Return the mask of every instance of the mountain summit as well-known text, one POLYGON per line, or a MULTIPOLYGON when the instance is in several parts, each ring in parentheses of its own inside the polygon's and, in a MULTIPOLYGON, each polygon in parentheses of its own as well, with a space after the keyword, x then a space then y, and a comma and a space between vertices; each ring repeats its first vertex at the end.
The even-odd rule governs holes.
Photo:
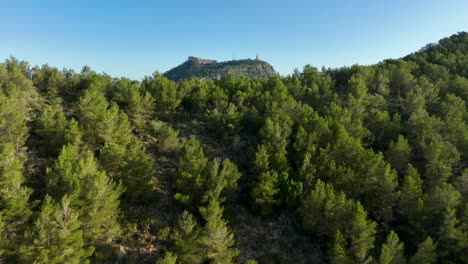
POLYGON ((273 67, 268 63, 259 59, 258 57, 254 60, 250 59, 226 61, 224 62, 218 62, 215 60, 211 60, 193 56, 189 56, 187 61, 163 74, 164 76, 172 80, 176 81, 193 77, 197 77, 203 79, 219 79, 228 76, 239 76, 253 78, 267 78, 277 74, 273 67))

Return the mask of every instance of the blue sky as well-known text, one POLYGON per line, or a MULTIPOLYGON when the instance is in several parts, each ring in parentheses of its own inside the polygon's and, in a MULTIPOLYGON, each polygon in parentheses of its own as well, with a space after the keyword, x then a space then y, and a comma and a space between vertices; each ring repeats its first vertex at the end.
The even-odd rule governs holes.
POLYGON ((33 65, 47 64, 60 68, 71 68, 79 71, 84 64, 99 72, 105 72, 116 77, 124 76, 139 79, 156 71, 164 72, 186 60, 187 56, 194 55, 221 61, 234 59, 254 58, 258 51, 261 59, 268 61, 283 75, 291 73, 295 67, 301 69, 305 65, 336 67, 355 64, 372 64, 387 58, 398 58, 417 50, 426 44, 461 31, 468 31, 468 1, 439 0, 397 0, 381 1, 373 0, 314 1, 299 0, 279 1, 275 0, 199 1, 174 0, 170 1, 87 1, 44 1, 0 0, 0 62, 12 55, 21 60, 27 60, 33 65))

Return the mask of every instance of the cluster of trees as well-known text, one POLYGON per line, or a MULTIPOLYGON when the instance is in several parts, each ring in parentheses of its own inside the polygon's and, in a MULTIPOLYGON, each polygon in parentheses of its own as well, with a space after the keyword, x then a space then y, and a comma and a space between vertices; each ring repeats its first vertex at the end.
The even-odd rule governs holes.
POLYGON ((273 259, 277 262, 288 262, 287 253, 265 258, 269 253, 246 247, 238 236, 244 227, 234 221, 236 214, 247 214, 261 220, 258 225, 266 224, 282 215, 291 215, 300 225, 295 232, 318 244, 322 254, 318 257, 325 263, 468 263, 468 249, 468 33, 461 32, 401 59, 384 61, 373 66, 357 66, 319 70, 308 65, 288 76, 254 79, 233 76, 214 81, 194 78, 174 82, 157 73, 144 78, 141 82, 99 74, 86 67, 79 73, 69 70, 60 71, 47 65, 35 68, 12 57, 0 65, 0 260, 9 263, 92 263, 119 262, 181 263, 255 263, 273 259))

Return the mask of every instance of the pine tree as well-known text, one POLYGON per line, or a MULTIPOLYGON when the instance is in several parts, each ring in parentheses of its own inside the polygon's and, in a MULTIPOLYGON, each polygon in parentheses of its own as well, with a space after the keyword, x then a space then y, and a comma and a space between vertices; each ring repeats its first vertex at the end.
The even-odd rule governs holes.
POLYGON ((345 226, 340 226, 343 218, 349 221, 349 215, 348 211, 349 203, 343 192, 336 193, 333 187, 329 184, 327 184, 320 180, 317 180, 315 187, 304 199, 302 206, 300 210, 302 214, 302 224, 304 229, 310 232, 315 233, 321 237, 331 236, 332 237, 337 228, 342 228, 345 226))
POLYGON ((234 247, 235 242, 233 234, 229 230, 227 226, 227 222, 222 219, 223 209, 216 200, 211 200, 206 207, 201 207, 200 212, 206 223, 201 234, 199 242, 200 242, 202 250, 206 256, 210 263, 232 263, 234 258, 239 254, 239 250, 234 247))
POLYGON ((450 207, 446 207, 443 213, 443 217, 438 234, 439 237, 438 242, 439 245, 438 250, 440 255, 444 258, 452 259, 456 259, 462 255, 459 254, 465 254, 468 247, 466 240, 466 234, 461 227, 460 222, 457 218, 455 209, 451 209, 450 207))
POLYGON ((425 159, 426 159, 425 183, 426 191, 429 192, 439 185, 443 184, 452 174, 452 169, 453 165, 459 161, 460 155, 456 148, 451 143, 443 141, 434 136, 429 140, 429 143, 422 146, 425 159))
POLYGON ((179 132, 167 124, 161 121, 150 121, 150 127, 152 131, 152 136, 154 136, 156 141, 156 146, 159 152, 166 153, 172 153, 178 151, 181 147, 179 135, 179 132))
POLYGON ((258 145, 258 149, 255 155, 255 168, 256 172, 260 174, 261 173, 267 171, 269 168, 269 155, 265 146, 266 145, 258 145))
POLYGON ((202 195, 204 183, 203 173, 206 167, 208 161, 204 155, 203 149, 199 141, 192 135, 183 145, 182 154, 179 160, 179 166, 176 181, 176 190, 175 199, 182 203, 187 205, 199 199, 202 195))
POLYGON ((381 170, 377 172, 377 180, 375 188, 372 192, 373 192, 376 197, 371 196, 371 201, 366 201, 366 204, 371 208, 368 210, 372 210, 377 220, 381 221, 387 224, 393 221, 393 210, 399 198, 400 194, 397 190, 398 184, 398 179, 397 174, 395 170, 391 168, 389 164, 386 164, 381 170))
POLYGON ((426 236, 426 234, 421 219, 426 218, 425 209, 425 200, 427 199, 427 195, 423 191, 423 182, 417 170, 410 164, 408 164, 407 174, 405 175, 401 184, 400 191, 401 195, 396 209, 397 221, 404 224, 401 225, 400 233, 406 238, 406 245, 410 248, 414 248, 419 240, 426 236))
POLYGON ((111 103, 109 108, 104 114, 101 120, 97 120, 93 127, 95 127, 95 132, 98 138, 98 144, 120 144, 125 146, 130 143, 132 137, 132 133, 133 127, 132 127, 127 115, 120 109, 117 104, 111 103))
POLYGON ((376 223, 372 221, 367 219, 367 214, 361 204, 358 202, 353 205, 353 206, 349 227, 345 229, 346 235, 350 240, 350 251, 353 256, 355 261, 359 263, 369 263, 372 261, 372 257, 370 255, 370 251, 374 246, 375 237, 376 231, 376 223))
POLYGON ((4 256, 5 252, 9 245, 8 246, 8 241, 10 241, 7 237, 5 233, 5 224, 3 221, 1 213, 0 215, 0 263, 3 263, 4 256))
POLYGON ((119 212, 119 198, 123 191, 122 186, 109 179, 105 172, 98 169, 92 152, 88 150, 80 151, 74 146, 68 145, 63 148, 57 160, 47 172, 48 181, 47 188, 48 193, 56 199, 60 199, 66 195, 70 197, 71 204, 80 214, 79 220, 80 220, 86 245, 92 245, 96 247, 96 251, 97 257, 108 245, 120 235, 120 226, 118 222, 119 212))
POLYGON ((96 248, 95 257, 99 259, 107 258, 109 253, 112 253, 113 242, 118 238, 121 232, 121 228, 118 219, 120 215, 120 203, 119 198, 123 191, 122 186, 113 182, 112 180, 108 178, 104 171, 97 171, 85 177, 82 182, 81 193, 79 198, 81 202, 80 210, 81 214, 80 219, 83 231, 83 236, 87 245, 92 245, 96 248))
POLYGON ((331 264, 345 264, 352 263, 352 262, 347 249, 346 241, 342 234, 339 230, 336 230, 332 245, 331 246, 328 255, 330 259, 331 260, 329 260, 331 264))
POLYGON ((396 264, 405 263, 406 261, 403 255, 404 247, 403 243, 399 241, 398 235, 391 230, 387 237, 386 242, 382 247, 381 252, 379 263, 382 264, 396 264))
POLYGON ((70 118, 72 119, 68 120, 67 125, 65 132, 65 142, 68 144, 76 146, 81 146, 83 142, 82 141, 83 136, 78 123, 74 118, 70 118))
POLYGON ((99 131, 97 131, 97 125, 105 118, 107 110, 109 103, 104 94, 98 87, 94 86, 84 91, 83 95, 79 98, 78 107, 79 121, 83 128, 84 134, 84 139, 88 142, 94 145, 97 141, 99 136, 99 131))
POLYGON ((436 250, 436 246, 431 238, 432 237, 427 237, 427 239, 419 244, 416 254, 410 259, 410 264, 435 264, 437 261, 437 256, 435 250, 436 250))
POLYGON ((138 128, 143 128, 146 123, 150 120, 153 113, 155 109, 155 100, 152 95, 148 91, 143 94, 139 90, 132 89, 130 95, 128 104, 125 109, 127 114, 130 118, 134 125, 138 128))
POLYGON ((177 264, 177 255, 174 254, 168 251, 168 252, 165 253, 164 258, 160 259, 156 261, 156 264, 177 264))
MULTIPOLYGON (((370 255, 370 251, 374 245, 376 230, 376 223, 368 219, 366 212, 360 203, 351 199, 347 199, 343 192, 336 192, 332 185, 323 182, 318 180, 315 187, 305 198, 301 208, 303 229, 316 234, 323 238, 336 238, 336 230, 340 231, 347 243, 346 250, 353 262, 360 263, 368 263, 372 261, 372 257, 370 255)), ((335 246, 342 246, 346 243, 340 243, 336 245, 334 240, 332 251, 335 246)), ((342 250, 338 247, 335 250, 342 250)))
POLYGON ((241 175, 237 168, 235 164, 228 159, 224 159, 221 164, 221 158, 215 158, 209 161, 206 170, 206 189, 204 194, 202 198, 202 202, 205 203, 213 199, 222 202, 226 201, 226 195, 233 193, 237 188, 237 181, 241 175))
POLYGON ((279 204, 279 200, 277 199, 277 195, 279 192, 278 183, 279 185, 279 177, 277 171, 267 171, 260 174, 252 190, 251 194, 256 206, 259 208, 262 215, 267 215, 272 213, 274 207, 279 204))
POLYGON ((404 136, 400 135, 398 138, 397 142, 391 141, 389 145, 388 149, 386 153, 386 158, 395 169, 401 174, 406 173, 407 166, 410 160, 411 147, 408 142, 404 136))
POLYGON ((180 103, 180 98, 178 94, 178 88, 176 83, 168 79, 159 73, 155 73, 153 76, 145 78, 142 83, 143 89, 151 93, 155 99, 158 107, 158 111, 162 111, 161 112, 174 110, 180 103))
POLYGON ((401 188, 401 194, 398 209, 400 213, 404 216, 409 217, 413 214, 419 212, 422 208, 422 204, 424 196, 423 192, 422 187, 423 182, 417 170, 409 163, 407 173, 403 180, 401 188))
POLYGON ((10 143, 15 146, 15 151, 17 154, 22 153, 28 133, 26 122, 28 115, 27 102, 25 98, 22 97, 25 95, 15 89, 8 94, 3 93, 1 89, 0 91, 0 144, 10 143))
POLYGON ((117 144, 126 145, 130 142, 131 138, 132 127, 128 119, 128 116, 120 109, 116 103, 109 103, 105 97, 103 91, 96 87, 93 86, 86 90, 80 98, 78 105, 80 123, 83 127, 85 139, 94 150, 98 148, 106 143, 111 144, 117 144))
POLYGON ((154 180, 153 178, 154 162, 149 157, 146 151, 146 148, 140 140, 135 139, 131 141, 131 144, 127 147, 122 168, 120 174, 120 178, 125 188, 125 197, 126 197, 134 201, 145 202, 145 200, 149 200, 153 191, 154 180))
POLYGON ((189 212, 185 211, 179 216, 179 218, 176 225, 173 230, 172 239, 174 243, 174 253, 177 254, 179 260, 183 263, 202 263, 205 259, 204 253, 199 250, 201 245, 199 240, 200 236, 200 230, 194 217, 189 212))
POLYGON ((47 264, 74 263, 78 264, 85 263, 89 263, 88 257, 93 253, 93 247, 88 248, 84 247, 83 235, 78 218, 78 214, 74 212, 70 204, 70 201, 65 195, 59 204, 55 203, 50 196, 45 196, 40 214, 31 232, 27 232, 26 236, 28 243, 20 249, 22 258, 25 263, 42 263, 47 264))
POLYGON ((65 132, 67 121, 63 111, 63 108, 59 105, 55 105, 51 106, 45 106, 41 113, 38 120, 38 124, 39 128, 35 131, 42 137, 41 144, 48 151, 52 154, 56 155, 60 150, 61 147, 66 144, 65 139, 65 132))
POLYGON ((266 118, 265 123, 261 130, 259 132, 262 139, 262 142, 266 147, 269 153, 275 153, 286 148, 288 141, 288 139, 292 131, 291 127, 293 123, 289 116, 283 112, 283 110, 277 108, 270 110, 273 112, 271 117, 266 118))
POLYGON ((125 196, 129 201, 136 202, 144 202, 150 199, 153 189, 153 180, 152 176, 154 167, 153 161, 148 158, 145 147, 141 141, 137 139, 133 139, 127 147, 117 144, 106 144, 100 149, 100 153, 98 157, 99 164, 104 168, 108 175, 116 181, 121 181, 125 187, 125 196))
POLYGON ((79 153, 79 149, 75 146, 72 145, 62 146, 62 149, 57 159, 50 169, 49 167, 46 172, 47 176, 47 193, 56 200, 59 200, 66 194, 73 199, 79 195, 81 191, 80 188, 80 181, 91 171, 96 170, 92 154, 90 152, 86 152, 83 156, 79 153))
POLYGON ((17 155, 15 155, 15 145, 12 143, 8 143, 0 146, 0 216, 2 224, 2 228, 0 230, 3 239, 0 243, 0 251, 4 250, 6 255, 14 254, 18 244, 24 225, 29 219, 31 215, 29 200, 32 190, 25 186, 25 179, 22 173, 23 167, 23 163, 17 155))

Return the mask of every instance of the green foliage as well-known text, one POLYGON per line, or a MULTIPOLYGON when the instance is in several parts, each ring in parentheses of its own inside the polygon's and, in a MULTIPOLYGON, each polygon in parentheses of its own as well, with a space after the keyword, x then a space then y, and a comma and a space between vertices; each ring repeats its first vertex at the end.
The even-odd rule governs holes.
POLYGON ((132 122, 138 129, 142 129, 146 123, 150 120, 153 113, 155 109, 155 100, 152 95, 148 92, 141 89, 139 83, 125 78, 122 78, 116 82, 114 89, 111 96, 127 114, 132 122))
POLYGON ((164 258, 160 259, 157 262, 156 260, 156 264, 176 264, 177 262, 177 255, 174 254, 170 252, 166 252, 164 258))
POLYGON ((406 227, 402 228, 404 230, 403 233, 407 233, 412 239, 407 240, 406 244, 410 246, 415 246, 418 240, 424 235, 421 220, 426 218, 425 211, 425 205, 424 201, 427 199, 427 195, 423 193, 423 188, 422 186, 423 182, 417 170, 412 165, 408 165, 407 175, 404 176, 400 189, 401 194, 397 209, 396 211, 398 215, 397 218, 401 221, 406 223, 406 227))
POLYGON ((134 202, 138 201, 143 202, 151 197, 153 186, 153 181, 152 176, 154 164, 148 157, 145 147, 140 140, 133 140, 126 149, 124 146, 116 144, 106 144, 100 149, 100 153, 98 157, 99 164, 103 167, 110 177, 111 177, 116 181, 121 181, 125 188, 125 197, 134 202))
POLYGON ((174 197, 175 199, 184 204, 189 204, 191 203, 202 195, 203 183, 203 176, 202 174, 207 165, 208 159, 205 158, 203 149, 199 141, 192 135, 184 144, 182 148, 182 154, 179 160, 179 164, 176 182, 176 193, 174 197))
POLYGON ((302 216, 303 228, 308 231, 329 239, 336 235, 336 230, 340 231, 347 242, 343 246, 343 239, 334 237, 335 241, 332 250, 336 250, 340 251, 342 255, 340 259, 345 258, 347 250, 351 258, 358 263, 367 263, 371 261, 370 251, 374 245, 376 223, 367 219, 367 215, 360 203, 349 199, 341 192, 337 193, 331 185, 318 180, 315 188, 305 197, 304 202, 301 208, 302 216))
POLYGON ((387 237, 386 242, 382 247, 380 256, 379 263, 384 264, 389 264, 393 263, 397 264, 401 263, 405 263, 406 261, 403 255, 404 247, 403 243, 401 243, 399 239, 397 234, 392 231, 391 230, 387 237))
POLYGON ((252 190, 251 194, 254 201, 256 207, 259 208, 262 215, 267 215, 272 213, 276 205, 279 205, 279 201, 277 197, 279 190, 277 186, 279 181, 279 177, 277 171, 267 171, 260 174, 252 190))
POLYGON ((257 173, 260 173, 268 170, 269 168, 269 155, 267 151, 267 149, 264 145, 260 145, 259 144, 258 149, 255 155, 255 161, 254 167, 257 173))
POLYGON ((79 221, 80 219, 84 239, 86 245, 92 245, 96 247, 96 257, 100 258, 101 248, 108 246, 113 241, 119 237, 121 230, 118 222, 119 212, 119 198, 123 190, 122 186, 113 182, 104 171, 99 170, 93 155, 90 151, 86 150, 81 152, 74 146, 68 145, 63 148, 57 160, 47 172, 48 181, 47 186, 47 191, 53 198, 58 200, 65 196, 69 197, 71 205, 80 212, 79 221))
POLYGON ((447 207, 443 213, 443 217, 438 234, 438 249, 439 253, 443 258, 448 259, 455 259, 466 258, 466 250, 468 249, 467 238, 467 232, 463 228, 455 214, 455 210, 447 207))
POLYGON ((151 135, 155 137, 156 142, 156 146, 159 152, 166 153, 171 153, 176 152, 180 149, 181 145, 179 136, 179 132, 166 123, 159 121, 151 121, 150 123, 151 131, 151 135))
POLYGON ((68 195, 70 197, 77 197, 81 191, 80 181, 88 175, 96 171, 96 166, 94 162, 94 156, 88 151, 85 152, 86 156, 81 156, 77 147, 72 145, 68 145, 63 147, 57 159, 54 163, 52 167, 47 169, 47 191, 50 196, 56 200, 60 200, 64 195, 68 195))
POLYGON ((74 119, 68 120, 65 116, 63 108, 59 105, 45 106, 42 112, 38 119, 38 126, 37 133, 42 137, 41 144, 45 149, 52 154, 57 155, 62 146, 67 144, 78 145, 82 144, 82 135, 77 123, 74 119))
POLYGON ((0 144, 10 143, 15 145, 15 151, 19 153, 22 149, 28 135, 28 131, 26 126, 27 112, 27 103, 24 98, 21 98, 22 94, 14 90, 10 94, 6 94, 0 90, 0 144))
POLYGON ((52 67, 46 64, 41 67, 42 68, 36 67, 33 70, 34 74, 33 75, 32 80, 34 84, 38 89, 39 92, 43 94, 49 100, 56 100, 60 98, 60 94, 62 91, 66 80, 64 74, 56 68, 52 67))
POLYGON ((28 263, 77 263, 89 263, 88 257, 93 253, 93 247, 85 247, 83 236, 83 232, 80 227, 79 216, 73 209, 68 198, 64 196, 59 204, 55 203, 50 196, 45 196, 41 211, 31 231, 26 234, 27 244, 20 249, 22 260, 28 263))
POLYGON ((200 251, 200 230, 194 217, 189 212, 185 211, 179 216, 176 225, 173 230, 172 239, 174 242, 174 253, 177 254, 179 260, 183 263, 202 263, 204 259, 204 253, 200 251))
POLYGON ((25 223, 30 219, 31 211, 29 200, 32 190, 25 186, 25 179, 22 173, 23 163, 15 154, 15 146, 11 142, 0 146, 0 236, 1 240, 0 245, 0 255, 12 255, 17 253, 17 246, 21 240, 20 235, 25 228, 25 223))
POLYGON ((220 158, 215 158, 209 161, 204 156, 203 148, 198 140, 192 136, 185 143, 182 150, 183 154, 179 160, 179 167, 176 182, 176 193, 174 198, 183 204, 195 206, 202 205, 213 199, 223 203, 228 196, 232 195, 237 190, 237 182, 241 175, 237 168, 237 166, 228 159, 221 160, 220 158))
POLYGON ((227 222, 222 219, 223 209, 216 200, 211 200, 206 207, 201 207, 200 212, 206 223, 200 236, 199 242, 203 251, 210 263, 233 263, 233 258, 240 254, 238 249, 234 247, 235 242, 233 234, 227 229, 227 222))
POLYGON ((468 168, 468 115, 466 104, 468 97, 468 33, 461 32, 400 59, 385 60, 376 65, 318 69, 308 65, 288 76, 269 74, 269 65, 260 61, 236 61, 218 64, 202 64, 188 62, 175 69, 176 79, 187 77, 176 73, 182 71, 204 77, 173 81, 157 73, 138 81, 96 73, 86 66, 79 72, 44 66, 31 68, 28 63, 12 57, 0 64, 0 261, 16 263, 152 262, 163 247, 170 250, 159 263, 227 263, 256 258, 259 262, 404 263, 403 248, 410 263, 468 263, 468 168), (187 211, 181 214, 172 231, 170 226, 182 209, 187 211), (234 76, 239 75, 260 76, 256 79, 234 76), (304 229, 297 228, 298 215, 304 229), (228 69, 233 76, 222 78, 228 69), (34 200, 43 200, 41 209, 34 200))
POLYGON ((410 161, 411 148, 408 142, 401 134, 398 138, 397 142, 391 141, 389 145, 388 149, 386 153, 386 159, 398 172, 402 174, 406 172, 408 164, 410 161))
POLYGON ((131 96, 129 100, 128 106, 126 108, 126 112, 135 126, 139 128, 143 128, 145 124, 149 120, 153 113, 155 108, 155 99, 151 95, 151 94, 147 92, 141 95, 137 90, 132 90, 131 96))
POLYGON ((177 90, 177 86, 175 82, 171 81, 160 74, 156 72, 153 76, 147 77, 143 80, 142 87, 145 91, 150 92, 155 99, 158 111, 164 112, 173 110, 181 103, 180 97, 177 90))
POLYGON ((420 243, 417 250, 416 254, 412 257, 411 256, 410 263, 413 264, 435 264, 437 261, 437 256, 435 250, 436 250, 436 246, 431 238, 432 237, 427 237, 427 239, 420 243))
POLYGON ((330 263, 335 264, 343 264, 350 263, 352 262, 347 249, 346 247, 346 243, 345 239, 342 234, 339 230, 337 230, 334 237, 332 245, 329 246, 330 249, 328 254, 330 259, 330 263))
POLYGON ((83 127, 85 139, 92 147, 97 147, 106 143, 111 144, 116 144, 127 145, 131 139, 130 135, 133 128, 130 123, 127 116, 123 111, 119 109, 118 105, 114 103, 109 104, 102 91, 95 87, 91 87, 90 89, 85 90, 83 95, 80 97, 78 105, 80 123, 83 127))
POLYGON ((215 200, 221 202, 221 203, 225 201, 227 195, 234 193, 237 189, 237 182, 241 175, 237 168, 235 164, 228 159, 224 159, 221 163, 221 158, 215 158, 209 161, 206 170, 205 188, 206 190, 202 198, 202 203, 206 203, 211 200, 215 200))

